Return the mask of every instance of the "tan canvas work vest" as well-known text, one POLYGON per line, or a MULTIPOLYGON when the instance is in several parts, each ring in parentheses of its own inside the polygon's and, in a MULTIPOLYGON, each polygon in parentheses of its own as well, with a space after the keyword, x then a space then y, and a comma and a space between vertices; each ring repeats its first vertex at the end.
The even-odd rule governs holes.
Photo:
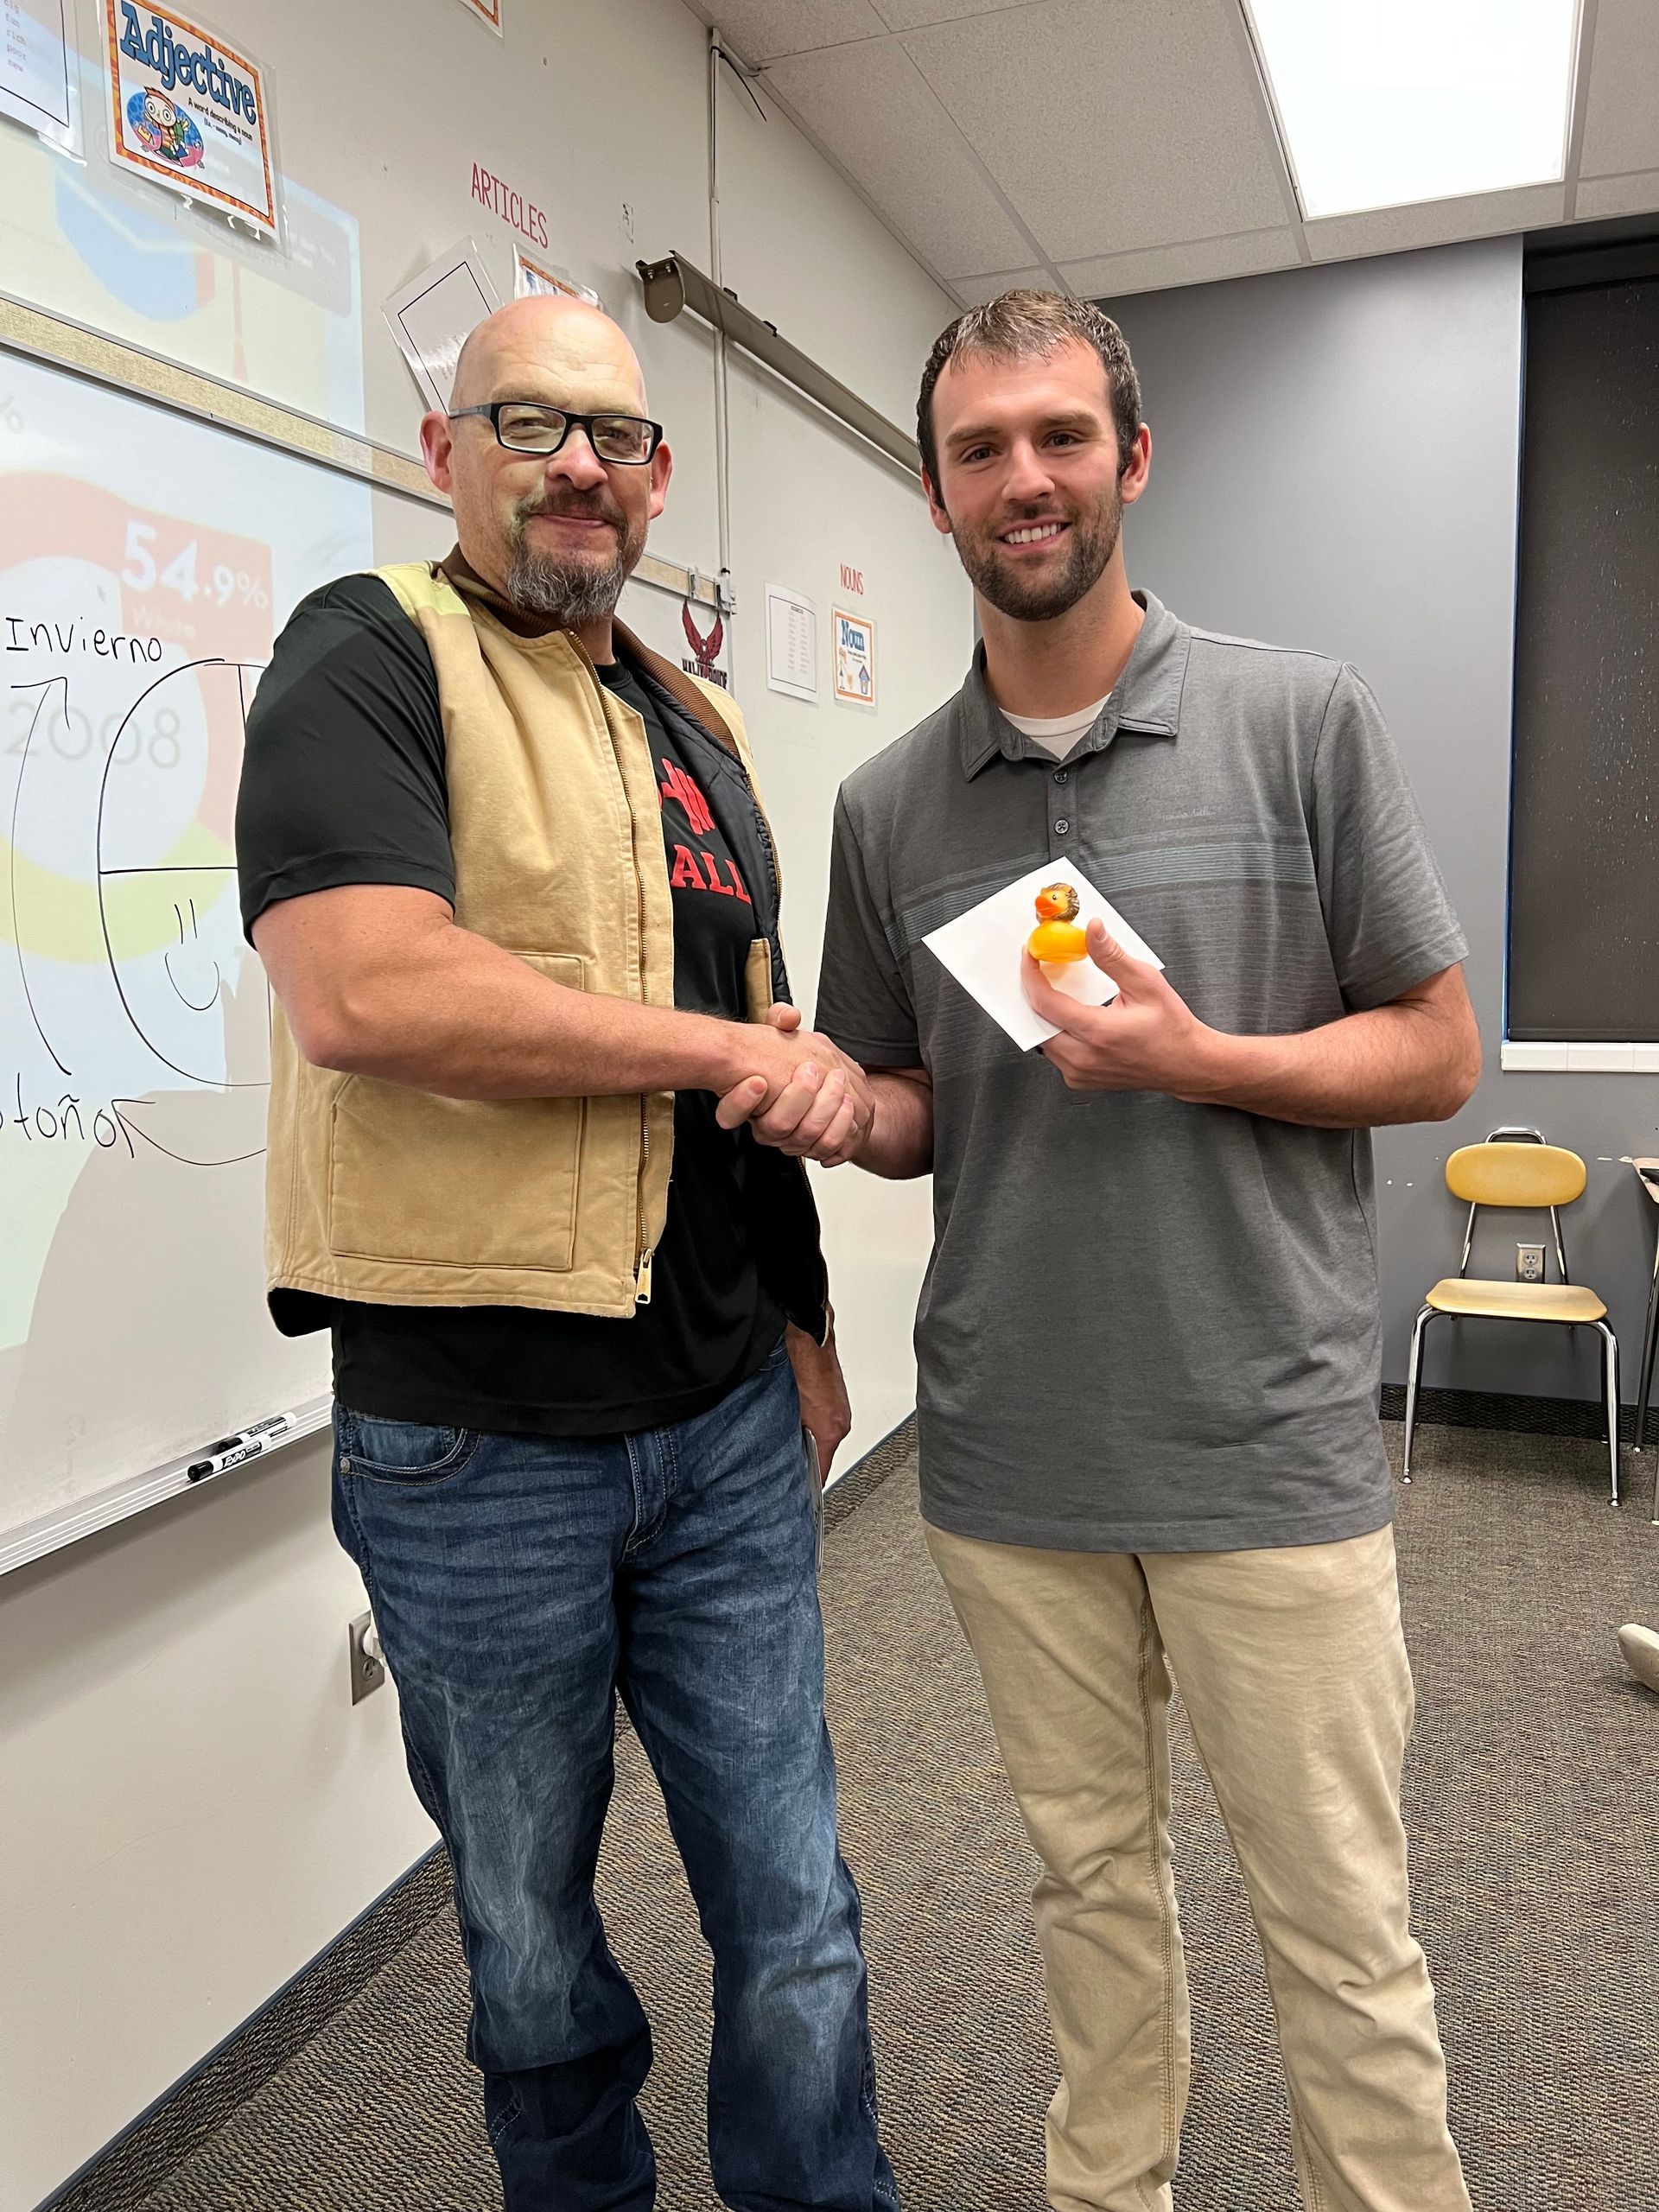
MULTIPOLYGON (((270 1287, 357 1301, 408 1306, 518 1306, 624 1318, 649 1291, 650 1257, 664 1225, 673 1140, 673 1095, 463 1101, 307 1063, 279 1007, 274 1021, 267 1186, 267 1256, 270 1287)), ((654 764, 641 719, 597 682, 585 652, 566 632, 518 637, 428 564, 378 571, 423 634, 435 669, 446 747, 457 921, 566 987, 671 1007, 674 1000, 672 917, 654 764)), ((752 767, 736 712, 727 696, 700 684, 699 718, 731 739, 746 768, 752 767)), ((748 964, 751 1019, 771 1004, 770 947, 760 939, 748 964)), ((684 693, 688 679, 629 640, 630 650, 673 690, 684 693)))

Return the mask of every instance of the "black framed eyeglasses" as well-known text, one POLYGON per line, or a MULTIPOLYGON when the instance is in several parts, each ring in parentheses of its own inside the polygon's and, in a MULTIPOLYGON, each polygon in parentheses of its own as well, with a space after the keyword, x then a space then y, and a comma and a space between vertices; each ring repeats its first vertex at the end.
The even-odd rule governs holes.
POLYGON ((648 419, 619 413, 582 414, 537 403, 505 400, 454 410, 447 418, 452 422, 471 416, 488 418, 499 444, 511 451, 547 458, 560 450, 572 429, 585 430, 595 455, 604 462, 623 465, 641 465, 649 462, 664 439, 663 425, 648 419))

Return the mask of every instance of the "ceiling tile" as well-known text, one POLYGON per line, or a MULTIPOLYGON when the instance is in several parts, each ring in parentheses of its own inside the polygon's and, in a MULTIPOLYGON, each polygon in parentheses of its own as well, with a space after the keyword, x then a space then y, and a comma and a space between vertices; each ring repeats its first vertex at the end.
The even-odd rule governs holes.
POLYGON ((1580 168, 1580 177, 1637 171, 1659 167, 1659 11, 1649 0, 1599 0, 1596 18, 1580 168))
POLYGON ((1007 8, 1011 0, 873 0, 879 10, 893 30, 908 30, 996 12, 1007 8))
POLYGON ((883 35, 887 28, 869 0, 687 0, 692 10, 703 22, 717 24, 739 55, 757 66, 773 58, 883 35))
POLYGON ((1283 224, 1287 213, 1282 164, 1227 9, 1211 0, 1047 0, 911 35, 903 41, 1050 258, 1076 259, 1283 224))
POLYGON ((970 306, 985 302, 1006 291, 1019 289, 1053 289, 1052 278, 1046 270, 1022 270, 952 279, 952 289, 965 304, 970 306))
POLYGON ((1060 271, 1074 293, 1096 299, 1185 284, 1210 283, 1298 265, 1300 258, 1295 233, 1287 227, 1215 238, 1060 264, 1060 271))
POLYGON ((1659 168, 1627 175, 1581 181, 1576 192, 1575 211, 1578 220, 1659 212, 1659 168))
POLYGON ((1560 223, 1565 217, 1565 187, 1545 185, 1497 194, 1474 195, 1307 222, 1304 230, 1316 263, 1471 239, 1560 223))
POLYGON ((1032 245, 1008 215, 899 45, 892 43, 838 49, 780 63, 766 75, 810 132, 847 169, 893 228, 943 276, 1026 264, 1032 259, 1032 245))

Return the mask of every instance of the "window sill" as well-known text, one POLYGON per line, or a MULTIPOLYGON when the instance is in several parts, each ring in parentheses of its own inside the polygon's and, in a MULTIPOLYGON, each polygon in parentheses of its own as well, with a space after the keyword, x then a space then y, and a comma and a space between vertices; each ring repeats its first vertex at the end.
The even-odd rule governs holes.
POLYGON ((1659 1043, 1580 1042, 1505 1042, 1501 1046, 1501 1066, 1504 1071, 1548 1071, 1659 1074, 1659 1043))

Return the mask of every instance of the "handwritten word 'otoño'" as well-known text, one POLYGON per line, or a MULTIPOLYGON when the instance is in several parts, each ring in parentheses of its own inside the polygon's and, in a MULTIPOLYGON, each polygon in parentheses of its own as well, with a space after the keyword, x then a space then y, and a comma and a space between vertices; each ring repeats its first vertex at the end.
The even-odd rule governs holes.
POLYGON ((165 649, 161 638, 90 629, 79 620, 31 622, 15 615, 0 616, 4 629, 3 649, 10 652, 35 652, 60 656, 71 655, 76 649, 102 659, 124 659, 130 663, 160 663, 165 649))
POLYGON ((0 1140, 15 1130, 22 1142, 74 1146, 95 1145, 100 1150, 124 1150, 129 1158, 136 1157, 132 1130, 121 1109, 136 1102, 123 1099, 94 1108, 89 1101, 83 1116, 81 1099, 67 1092, 53 1102, 29 1108, 24 1103, 22 1077, 18 1075, 10 1095, 15 1101, 15 1111, 9 1099, 0 1104, 0 1140))

